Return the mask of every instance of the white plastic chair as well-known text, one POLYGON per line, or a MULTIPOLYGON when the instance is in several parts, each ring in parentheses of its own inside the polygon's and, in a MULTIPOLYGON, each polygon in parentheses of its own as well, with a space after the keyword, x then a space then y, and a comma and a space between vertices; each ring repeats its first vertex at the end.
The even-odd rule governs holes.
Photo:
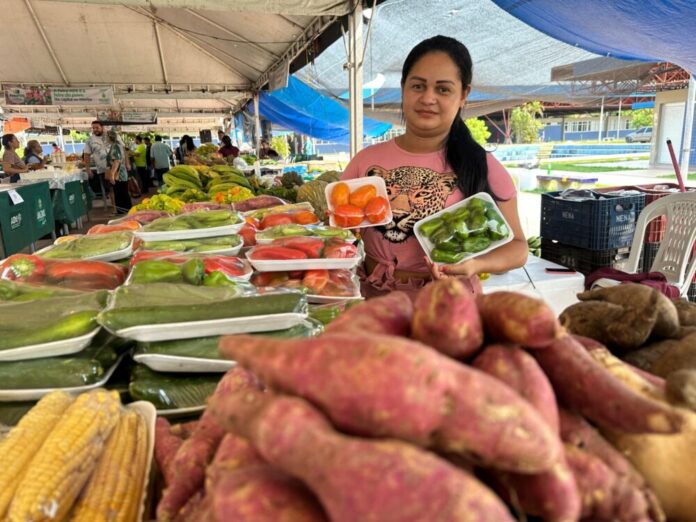
MULTIPOLYGON (((665 275, 667 282, 679 288, 681 296, 686 296, 696 272, 696 255, 691 260, 694 243, 696 239, 696 192, 685 192, 672 194, 659 199, 648 205, 641 213, 636 224, 636 229, 629 257, 622 268, 627 273, 637 273, 639 269, 638 265, 648 224, 654 219, 660 216, 666 216, 665 233, 651 268, 650 272, 660 272, 665 275)), ((604 278, 593 283, 592 288, 612 286, 620 282, 604 278)))

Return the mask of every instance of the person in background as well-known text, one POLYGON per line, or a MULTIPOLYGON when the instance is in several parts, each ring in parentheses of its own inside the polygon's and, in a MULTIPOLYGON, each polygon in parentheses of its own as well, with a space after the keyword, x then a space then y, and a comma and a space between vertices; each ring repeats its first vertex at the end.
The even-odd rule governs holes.
POLYGON ((184 163, 186 158, 187 157, 192 155, 195 153, 196 149, 194 141, 192 137, 188 135, 183 135, 179 143, 179 147, 177 147, 176 156, 179 163, 184 163))
POLYGON ((53 147, 52 153, 58 153, 63 151, 58 147, 57 143, 53 142, 51 143, 52 149, 53 147))
POLYGON ((231 156, 235 159, 239 154, 239 149, 232 144, 230 137, 225 135, 222 139, 222 145, 218 151, 224 158, 231 156))
MULTIPOLYGON (((95 194, 102 195, 102 186, 104 190, 108 195, 110 184, 105 182, 105 174, 108 168, 106 159, 109 145, 105 130, 101 122, 96 120, 91 123, 92 133, 85 144, 83 151, 83 156, 85 167, 89 173, 89 180, 90 186, 95 194)), ((126 170, 130 169, 129 159, 126 155, 124 159, 126 170)), ((125 152, 125 147, 120 137, 117 137, 118 141, 125 152)))
POLYGON ((159 136, 155 136, 155 143, 153 144, 150 152, 151 160, 155 170, 155 175, 160 187, 163 183, 163 176, 170 168, 170 158, 172 158, 173 154, 170 146, 162 141, 162 137, 158 135, 159 136))
POLYGON ((262 139, 260 148, 259 159, 268 159, 277 160, 281 158, 278 152, 271 148, 269 143, 267 139, 262 139))
POLYGON ((222 130, 218 130, 217 135, 218 133, 218 137, 219 145, 222 147, 224 144, 224 138, 226 135, 224 131, 222 130))
POLYGON ((20 179, 19 174, 27 172, 29 170, 25 162, 17 155, 16 151, 20 145, 18 138, 13 134, 4 134, 1 141, 4 150, 2 158, 2 163, 4 174, 10 176, 10 183, 17 183, 20 179))
POLYGON ((151 151, 152 143, 150 137, 147 136, 143 139, 146 147, 146 158, 148 177, 150 180, 154 180, 154 167, 152 161, 151 155, 151 151))
POLYGON ((107 132, 107 139, 108 149, 106 158, 108 170, 105 175, 106 181, 113 187, 114 199, 117 214, 126 214, 132 205, 128 189, 128 173, 125 164, 125 148, 120 140, 116 131, 112 129, 107 132))
POLYGON ((497 159, 474 140, 462 117, 462 111, 471 90, 473 70, 472 58, 464 44, 450 37, 436 36, 418 43, 408 55, 403 65, 401 80, 403 117, 406 123, 406 133, 391 140, 365 148, 356 155, 347 166, 342 176, 343 180, 373 176, 381 177, 385 181, 394 219, 384 226, 364 228, 363 238, 366 256, 364 270, 361 274, 363 296, 371 298, 396 290, 406 291, 412 298, 429 280, 455 276, 463 281, 474 295, 483 291, 477 274, 504 272, 524 265, 528 255, 528 246, 521 227, 517 204, 517 191, 510 175, 497 159), (512 241, 486 254, 454 264, 439 266, 430 262, 414 234, 413 228, 416 222, 479 192, 485 192, 492 196, 507 221, 514 236, 512 241))
POLYGON ((152 186, 147 167, 147 148, 141 136, 136 136, 135 141, 135 147, 133 151, 133 158, 139 180, 144 194, 147 194, 152 186))
POLYGON ((24 155, 24 160, 30 170, 37 170, 43 168, 47 162, 47 158, 42 158, 43 150, 38 140, 30 140, 25 148, 24 155))

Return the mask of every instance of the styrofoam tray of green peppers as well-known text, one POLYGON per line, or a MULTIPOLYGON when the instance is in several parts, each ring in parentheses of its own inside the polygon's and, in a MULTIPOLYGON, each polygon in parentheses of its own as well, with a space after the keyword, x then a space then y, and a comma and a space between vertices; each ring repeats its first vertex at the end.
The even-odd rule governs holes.
POLYGON ((220 210, 202 210, 171 217, 164 217, 156 220, 133 233, 144 241, 183 240, 223 236, 237 234, 244 225, 244 221, 240 214, 232 211, 220 210))
POLYGON ((480 192, 456 204, 419 221, 414 226, 415 236, 431 261, 441 264, 456 264, 468 259, 482 255, 512 241, 513 234, 508 223, 489 194, 480 192))

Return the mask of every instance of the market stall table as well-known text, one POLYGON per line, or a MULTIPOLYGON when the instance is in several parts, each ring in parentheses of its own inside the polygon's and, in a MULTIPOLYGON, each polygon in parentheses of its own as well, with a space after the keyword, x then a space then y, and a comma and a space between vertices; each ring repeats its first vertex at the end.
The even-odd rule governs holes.
POLYGON ((530 255, 525 267, 517 269, 498 275, 492 274, 488 280, 482 281, 483 291, 487 293, 504 290, 518 292, 544 299, 558 315, 567 307, 578 301, 576 294, 584 290, 584 275, 578 272, 547 272, 547 269, 565 269, 561 265, 530 255))
POLYGON ((53 232, 54 221, 48 182, 5 184, 0 186, 0 258, 16 253, 29 246, 42 237, 53 232))

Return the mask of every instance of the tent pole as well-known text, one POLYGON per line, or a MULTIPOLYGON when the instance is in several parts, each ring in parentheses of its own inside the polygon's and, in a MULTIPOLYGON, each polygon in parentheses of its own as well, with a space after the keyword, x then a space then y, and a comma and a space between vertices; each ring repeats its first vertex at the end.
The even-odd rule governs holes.
POLYGON ((349 16, 349 54, 348 59, 349 81, 350 116, 350 157, 354 157, 362 148, 363 142, 363 94, 362 90, 363 76, 363 49, 362 26, 362 2, 359 0, 356 4, 355 8, 349 16))
POLYGON ((63 136, 63 128, 62 126, 58 126, 58 144, 61 149, 61 150, 65 151, 65 144, 63 136))
POLYGON ((689 81, 689 85, 687 93, 687 100, 685 114, 685 127, 683 132, 682 145, 682 153, 680 169, 686 180, 688 178, 691 149, 692 133, 694 122, 694 99, 696 95, 696 80, 693 74, 692 74, 689 81))
POLYGON ((601 100, 600 117, 599 126, 598 141, 601 142, 602 140, 603 125, 604 115, 604 97, 602 97, 601 100))
POLYGON ((256 153, 257 159, 260 155, 261 141, 261 126, 259 110, 259 95, 258 90, 254 95, 253 100, 254 106, 255 132, 256 144, 255 142, 256 153))
POLYGON ((620 129, 621 119, 622 99, 620 96, 619 101, 618 117, 617 126, 617 131, 616 135, 617 141, 620 137, 620 133, 621 127, 620 129))

